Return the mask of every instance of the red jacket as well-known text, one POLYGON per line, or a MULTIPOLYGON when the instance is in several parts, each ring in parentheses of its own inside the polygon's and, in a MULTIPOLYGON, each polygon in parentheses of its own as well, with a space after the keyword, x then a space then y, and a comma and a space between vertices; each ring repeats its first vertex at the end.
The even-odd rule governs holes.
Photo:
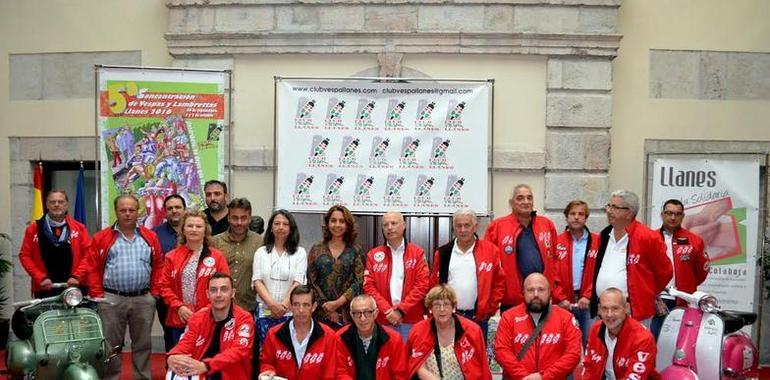
MULTIPOLYGON (((655 365, 657 352, 656 343, 650 332, 640 323, 632 318, 626 318, 618 335, 613 356, 613 366, 616 379, 625 380, 659 379, 660 375, 656 372, 655 365)), ((603 380, 608 354, 605 342, 606 327, 602 321, 598 320, 591 328, 586 349, 586 353, 583 360, 582 380, 603 380)))
POLYGON ((504 379, 521 379, 532 373, 540 373, 543 379, 563 380, 574 370, 579 363, 582 349, 582 335, 576 321, 571 313, 555 305, 549 305, 547 316, 545 311, 540 318, 547 318, 538 338, 532 343, 520 361, 516 358, 524 344, 535 329, 535 322, 528 312, 525 304, 521 304, 503 313, 499 324, 495 341, 495 358, 502 368, 504 379))
MULTIPOLYGON (((405 346, 399 333, 389 328, 383 328, 378 323, 374 325, 378 335, 370 344, 377 349, 377 358, 375 370, 375 378, 379 380, 407 380, 407 368, 405 346)), ((357 334, 356 326, 349 324, 338 331, 335 351, 336 365, 336 379, 351 380, 356 379, 356 361, 361 360, 354 357, 357 334)))
POLYGON ((209 278, 216 272, 230 273, 226 258, 220 251, 212 247, 204 247, 199 259, 197 267, 197 280, 195 292, 195 304, 191 305, 183 303, 182 282, 182 272, 192 256, 192 252, 187 246, 179 246, 166 254, 161 283, 161 294, 168 309, 165 326, 181 328, 185 326, 178 313, 178 309, 182 306, 186 306, 194 312, 210 305, 210 301, 207 294, 207 290, 209 278))
MULTIPOLYGON (((557 268, 557 281, 561 289, 563 289, 567 298, 558 299, 554 298, 554 303, 558 303, 566 299, 572 303, 573 299, 569 291, 573 286, 573 240, 572 235, 568 229, 557 237, 555 264, 557 268)), ((588 235, 586 247, 580 292, 580 297, 584 297, 590 300, 591 298, 593 282, 593 275, 597 253, 600 241, 599 235, 595 233, 591 233, 586 229, 588 235)))
POLYGON ((311 332, 306 352, 302 360, 302 366, 297 365, 296 356, 292 342, 289 325, 292 321, 287 321, 270 329, 262 346, 261 359, 261 373, 267 371, 274 371, 276 375, 292 380, 323 380, 335 378, 335 362, 334 351, 337 339, 334 330, 320 322, 314 320, 314 326, 311 332))
MULTIPOLYGON (((68 215, 64 216, 70 231, 69 242, 71 248, 72 256, 71 277, 75 278, 83 285, 88 285, 90 281, 88 274, 88 257, 90 256, 92 247, 92 241, 85 226, 68 215)), ((40 283, 49 276, 40 251, 38 224, 37 221, 32 223, 26 228, 22 244, 19 253, 19 260, 31 278, 31 290, 34 293, 40 290, 40 283)))
MULTIPOLYGON (((251 379, 252 363, 251 359, 254 336, 254 324, 251 314, 232 303, 230 313, 218 337, 220 344, 220 352, 212 357, 201 360, 209 365, 210 371, 205 375, 210 375, 217 372, 221 373, 223 379, 251 379)), ((209 307, 197 311, 189 320, 186 332, 167 355, 186 354, 197 360, 201 359, 212 343, 216 323, 209 307)))
MULTIPOLYGON (((679 228, 674 233, 672 240, 672 247, 675 288, 690 293, 696 292, 697 288, 706 278, 709 272, 709 257, 705 249, 704 242, 699 236, 692 232, 683 228, 679 228)), ((678 299, 678 303, 682 306, 686 305, 684 301, 678 299)), ((663 234, 663 230, 659 229, 658 231, 664 239, 663 234)))
MULTIPOLYGON (((476 323, 455 313, 455 337, 454 350, 462 373, 466 380, 491 380, 492 376, 490 370, 482 330, 476 323)), ((406 352, 408 356, 408 377, 410 378, 415 375, 425 362, 433 353, 436 337, 435 332, 436 328, 432 317, 414 325, 409 335, 406 346, 406 352)))
MULTIPOLYGON (((476 265, 477 283, 477 295, 475 320, 480 321, 486 320, 497 312, 500 301, 505 292, 505 273, 501 267, 499 250, 494 245, 486 241, 477 238, 473 253, 476 265)), ((448 273, 451 255, 454 245, 454 240, 439 248, 434 254, 433 265, 431 276, 431 286, 448 282, 448 273)))
MULTIPOLYGON (((656 309, 655 305, 657 296, 667 285, 673 274, 672 264, 666 254, 665 243, 659 234, 635 220, 625 228, 628 235, 627 257, 626 261, 628 297, 631 307, 632 316, 638 320, 644 320, 654 316, 656 309)), ((591 316, 597 315, 598 297, 596 286, 596 281, 613 227, 610 225, 603 230, 600 235, 601 243, 597 255, 593 278, 593 286, 591 308, 591 316)))
MULTIPOLYGON (((506 292, 502 300, 502 305, 517 305, 523 302, 522 280, 518 267, 516 256, 516 245, 518 237, 524 227, 520 225, 515 215, 511 214, 493 220, 488 227, 485 233, 484 239, 496 245, 500 250, 502 267, 506 274, 505 284, 506 292)), ((532 227, 541 256, 544 268, 544 275, 549 279, 553 299, 565 299, 566 293, 555 282, 557 271, 553 262, 555 255, 556 240, 557 234, 555 226, 551 220, 543 216, 539 216, 532 212, 532 227)))
MULTIPOLYGON (((93 238, 93 246, 88 265, 91 278, 90 294, 94 297, 103 297, 104 292, 103 287, 103 279, 106 260, 110 250, 118 237, 118 231, 114 229, 114 226, 109 226, 96 233, 93 238)), ((163 264, 163 257, 161 247, 157 235, 150 230, 142 226, 138 226, 138 236, 144 239, 151 249, 151 270, 150 291, 153 296, 160 296, 160 279, 162 274, 163 264)))
MULTIPOLYGON (((428 290, 429 282, 429 271, 423 249, 412 243, 407 243, 404 253, 404 276, 401 302, 396 307, 401 311, 404 323, 414 323, 424 319, 425 311, 423 300, 428 290)), ((374 248, 367 253, 366 260, 366 269, 364 273, 364 291, 375 299, 379 313, 378 322, 382 324, 390 324, 385 317, 385 311, 393 307, 390 292, 390 282, 392 270, 392 255, 391 250, 386 244, 374 248)))

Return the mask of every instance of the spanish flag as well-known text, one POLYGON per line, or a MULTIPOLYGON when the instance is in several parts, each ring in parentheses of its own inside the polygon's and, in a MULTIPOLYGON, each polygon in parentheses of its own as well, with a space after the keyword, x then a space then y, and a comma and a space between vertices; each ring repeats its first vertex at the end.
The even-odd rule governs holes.
POLYGON ((34 188, 33 201, 32 212, 31 217, 33 222, 43 217, 44 213, 43 200, 43 165, 42 160, 35 169, 33 182, 34 188))

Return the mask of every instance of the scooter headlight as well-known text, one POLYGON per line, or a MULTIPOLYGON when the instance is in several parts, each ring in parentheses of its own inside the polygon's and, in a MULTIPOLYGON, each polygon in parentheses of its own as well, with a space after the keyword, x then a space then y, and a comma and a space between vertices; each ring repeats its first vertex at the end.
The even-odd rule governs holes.
POLYGON ((83 300, 83 295, 80 289, 76 288, 69 288, 64 291, 63 297, 64 303, 70 307, 74 307, 79 305, 83 300))
POLYGON ((717 299, 713 296, 709 295, 700 299, 699 304, 701 310, 707 313, 711 313, 719 309, 717 299))

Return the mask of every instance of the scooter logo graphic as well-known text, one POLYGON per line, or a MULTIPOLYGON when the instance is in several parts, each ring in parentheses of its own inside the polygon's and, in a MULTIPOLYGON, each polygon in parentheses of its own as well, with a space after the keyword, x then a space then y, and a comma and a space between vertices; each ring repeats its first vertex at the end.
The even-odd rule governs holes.
POLYGON ((331 98, 329 102, 325 120, 325 125, 327 129, 348 129, 343 126, 342 117, 342 113, 346 103, 345 100, 339 100, 336 98, 331 98))
POLYGON ((466 110, 466 102, 464 101, 458 103, 455 101, 451 101, 449 104, 449 109, 446 116, 444 125, 446 130, 451 131, 467 131, 468 129, 464 127, 463 122, 463 115, 466 110))
POLYGON ((372 146, 369 157, 369 168, 393 168, 388 162, 386 156, 389 150, 391 144, 390 139, 384 138, 379 136, 375 136, 372 140, 372 146))
POLYGON ((317 129, 318 127, 313 125, 313 121, 312 112, 315 107, 316 102, 314 99, 310 99, 306 97, 301 97, 298 102, 297 107, 295 118, 295 128, 302 129, 317 129))
POLYGON ((404 176, 398 176, 394 174, 389 174, 387 178, 383 200, 384 206, 390 207, 395 206, 405 206, 405 203, 402 202, 401 195, 401 190, 404 184, 405 180, 404 176))
POLYGON ((329 137, 324 137, 319 135, 315 135, 312 142, 308 158, 308 166, 313 167, 328 167, 332 166, 328 163, 327 156, 327 152, 330 141, 329 137))
POLYGON ((414 202, 415 206, 422 207, 437 207, 437 205, 432 201, 431 190, 435 182, 435 177, 428 177, 425 175, 419 175, 418 177, 416 191, 415 189, 414 202))
POLYGON ((417 155, 421 142, 420 139, 409 136, 405 136, 403 139, 400 157, 399 158, 400 168, 424 168, 418 164, 417 155))
POLYGON ((469 206, 463 202, 462 195, 462 190, 464 185, 466 181, 464 177, 459 178, 455 175, 450 175, 447 180, 447 182, 443 201, 445 207, 453 207, 464 208, 469 206))
POLYGON ((402 115, 404 110, 406 106, 406 102, 395 99, 391 99, 389 103, 389 111, 386 116, 385 123, 385 131, 402 130, 408 130, 403 125, 402 115))
POLYGON ((454 167, 448 163, 448 151, 450 144, 450 140, 439 137, 434 137, 431 153, 429 160, 430 168, 433 169, 454 169, 454 167))
POLYGON ((436 105, 435 101, 420 100, 415 120, 415 129, 421 131, 437 131, 438 129, 433 125, 433 121, 432 116, 435 109, 436 105))
POLYGON ((356 168, 360 166, 357 160, 357 151, 360 145, 360 138, 354 138, 351 136, 346 136, 343 138, 343 142, 339 158, 339 163, 340 167, 345 167, 349 168, 353 167, 356 168))
POLYGON ((361 206, 378 206, 372 200, 371 193, 371 189, 374 183, 374 177, 361 174, 357 175, 356 188, 356 192, 353 198, 354 205, 361 206))
POLYGON ((355 129, 360 130, 376 130, 377 128, 373 125, 372 118, 372 114, 374 110, 375 106, 375 101, 366 99, 359 99, 359 102, 356 115, 355 122, 355 129))
POLYGON ((334 173, 329 173, 327 176, 325 189, 323 197, 323 205, 343 205, 341 195, 341 189, 345 180, 344 176, 339 176, 334 173))
POLYGON ((315 205, 316 203, 312 201, 312 197, 311 193, 312 187, 314 180, 314 176, 303 173, 298 173, 296 178, 296 182, 292 202, 295 205, 315 205))

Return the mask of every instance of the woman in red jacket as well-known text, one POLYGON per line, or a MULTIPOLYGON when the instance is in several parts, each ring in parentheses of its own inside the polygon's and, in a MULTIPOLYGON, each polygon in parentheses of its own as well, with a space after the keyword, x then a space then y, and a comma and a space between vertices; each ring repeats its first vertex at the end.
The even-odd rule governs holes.
POLYGON ((492 380, 484 340, 481 329, 476 323, 455 313, 457 302, 457 297, 453 289, 445 283, 434 287, 427 293, 425 303, 432 317, 415 324, 407 340, 408 370, 409 378, 416 376, 422 380, 455 379, 476 380, 492 380))
POLYGON ((163 298, 169 309, 165 324, 172 329, 172 344, 177 343, 189 319, 194 312, 209 305, 206 289, 210 277, 217 272, 229 274, 229 268, 226 259, 220 251, 209 246, 209 241, 211 229, 206 220, 206 215, 202 211, 187 211, 182 221, 182 229, 179 241, 180 246, 166 254, 161 281, 161 290, 163 298))

